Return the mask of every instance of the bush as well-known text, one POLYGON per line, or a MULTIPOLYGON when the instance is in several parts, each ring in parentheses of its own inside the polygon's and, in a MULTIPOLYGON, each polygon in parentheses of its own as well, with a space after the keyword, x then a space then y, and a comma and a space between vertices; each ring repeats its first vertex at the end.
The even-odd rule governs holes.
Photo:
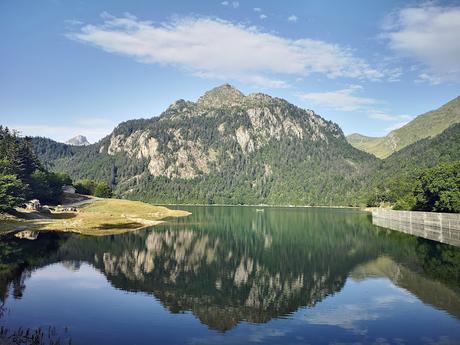
POLYGON ((86 179, 84 180, 79 181, 74 185, 76 189, 76 191, 77 193, 87 195, 94 195, 96 187, 96 182, 88 179, 86 179))
POLYGON ((447 163, 441 164, 434 168, 426 170, 417 178, 414 190, 415 204, 413 210, 441 212, 460 212, 460 160, 452 163, 447 163))
POLYGON ((106 182, 99 182, 96 187, 95 190, 94 195, 97 197, 106 198, 110 198, 112 197, 112 193, 111 189, 106 182))
POLYGON ((60 181, 61 184, 64 185, 69 185, 69 186, 73 184, 73 182, 69 175, 65 173, 55 173, 55 174, 60 181))

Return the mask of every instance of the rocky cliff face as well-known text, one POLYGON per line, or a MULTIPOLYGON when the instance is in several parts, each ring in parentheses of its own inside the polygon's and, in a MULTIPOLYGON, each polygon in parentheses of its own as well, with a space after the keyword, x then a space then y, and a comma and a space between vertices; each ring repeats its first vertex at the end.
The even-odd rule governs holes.
POLYGON ((86 137, 82 135, 78 135, 66 141, 66 144, 74 146, 83 146, 90 145, 90 144, 86 137))

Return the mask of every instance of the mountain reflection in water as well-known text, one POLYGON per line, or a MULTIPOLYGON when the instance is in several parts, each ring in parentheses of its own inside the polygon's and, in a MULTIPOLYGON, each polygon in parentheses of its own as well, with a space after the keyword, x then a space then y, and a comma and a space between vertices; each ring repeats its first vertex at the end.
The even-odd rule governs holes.
POLYGON ((257 213, 252 207, 189 207, 192 216, 173 220, 153 229, 109 237, 89 237, 66 234, 42 234, 34 241, 11 238, 0 243, 0 300, 4 303, 10 298, 22 298, 32 271, 58 262, 73 270, 77 270, 82 262, 88 263, 104 274, 111 285, 121 290, 151 294, 171 313, 191 312, 210 329, 225 332, 232 329, 240 322, 265 323, 272 319, 287 317, 302 307, 311 307, 342 290, 348 278, 359 281, 374 277, 383 277, 409 292, 425 303, 460 319, 460 249, 374 227, 367 214, 348 210, 269 208, 257 213))

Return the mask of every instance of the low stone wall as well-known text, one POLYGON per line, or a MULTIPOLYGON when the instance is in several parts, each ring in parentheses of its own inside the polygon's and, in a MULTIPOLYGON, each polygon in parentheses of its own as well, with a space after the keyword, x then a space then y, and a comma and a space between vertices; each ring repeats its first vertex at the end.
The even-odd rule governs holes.
POLYGON ((377 208, 372 211, 372 220, 375 225, 410 234, 428 239, 437 241, 460 247, 460 214, 427 212, 407 211, 400 211, 381 208, 377 208))

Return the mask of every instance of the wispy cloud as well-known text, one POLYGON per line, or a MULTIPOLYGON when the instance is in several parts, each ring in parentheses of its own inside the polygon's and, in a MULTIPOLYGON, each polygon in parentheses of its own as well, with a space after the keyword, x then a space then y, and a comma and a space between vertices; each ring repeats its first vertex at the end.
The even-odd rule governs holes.
POLYGON ((379 103, 376 99, 358 96, 355 94, 363 88, 358 85, 352 85, 347 88, 335 91, 304 93, 299 95, 302 100, 314 102, 314 104, 341 111, 361 111, 369 107, 379 103))
POLYGON ((224 6, 230 6, 234 8, 238 8, 239 6, 239 2, 237 1, 231 1, 233 2, 228 1, 224 1, 220 3, 224 6))
POLYGON ((413 117, 409 115, 403 114, 400 115, 390 114, 377 110, 370 111, 369 118, 384 121, 390 121, 388 122, 397 121, 410 121, 413 117))
POLYGON ((424 66, 424 70, 419 75, 417 81, 423 81, 435 84, 452 81, 460 83, 460 7, 436 6, 432 1, 419 6, 402 8, 388 16, 384 26, 384 32, 383 37, 388 40, 389 47, 399 55, 413 59, 424 66))
POLYGON ((324 325, 337 326, 348 330, 352 330, 358 334, 365 334, 366 330, 359 327, 359 323, 365 321, 371 321, 379 319, 382 316, 377 311, 369 308, 365 305, 357 304, 345 304, 340 306, 340 308, 335 308, 325 311, 316 311, 304 316, 304 320, 313 325, 324 325))
POLYGON ((292 15, 288 17, 288 21, 291 22, 295 22, 293 23, 297 22, 298 18, 297 16, 293 15, 292 15))
MULTIPOLYGON (((363 59, 356 57, 351 49, 335 44, 308 38, 293 40, 262 31, 255 27, 212 18, 181 18, 168 23, 157 24, 150 21, 142 21, 129 14, 123 17, 114 17, 105 13, 102 17, 103 23, 96 25, 84 25, 67 36, 77 41, 93 45, 110 53, 122 54, 133 58, 140 62, 176 66, 198 75, 206 77, 247 81, 255 81, 258 86, 258 81, 266 82, 272 80, 273 75, 284 76, 304 77, 314 73, 320 74, 329 78, 347 78, 377 80, 384 78, 385 73, 371 66, 363 59)), ((280 82, 279 77, 268 84, 286 86, 286 82, 280 82)))
POLYGON ((334 110, 348 112, 355 112, 360 113, 373 120, 388 122, 397 122, 385 129, 386 132, 398 128, 412 120, 412 116, 404 114, 392 114, 378 108, 381 107, 383 102, 378 99, 360 96, 359 93, 363 88, 359 85, 351 85, 347 88, 333 91, 305 93, 298 95, 302 100, 311 102, 317 105, 334 110))
POLYGON ((390 132, 394 130, 398 129, 407 124, 411 120, 405 120, 403 121, 402 121, 395 123, 392 125, 385 128, 385 132, 390 132))
POLYGON ((261 8, 257 7, 252 9, 256 12, 261 12, 261 8))
POLYGON ((262 20, 267 18, 268 16, 264 14, 262 14, 258 17, 261 19, 262 19, 262 20))

